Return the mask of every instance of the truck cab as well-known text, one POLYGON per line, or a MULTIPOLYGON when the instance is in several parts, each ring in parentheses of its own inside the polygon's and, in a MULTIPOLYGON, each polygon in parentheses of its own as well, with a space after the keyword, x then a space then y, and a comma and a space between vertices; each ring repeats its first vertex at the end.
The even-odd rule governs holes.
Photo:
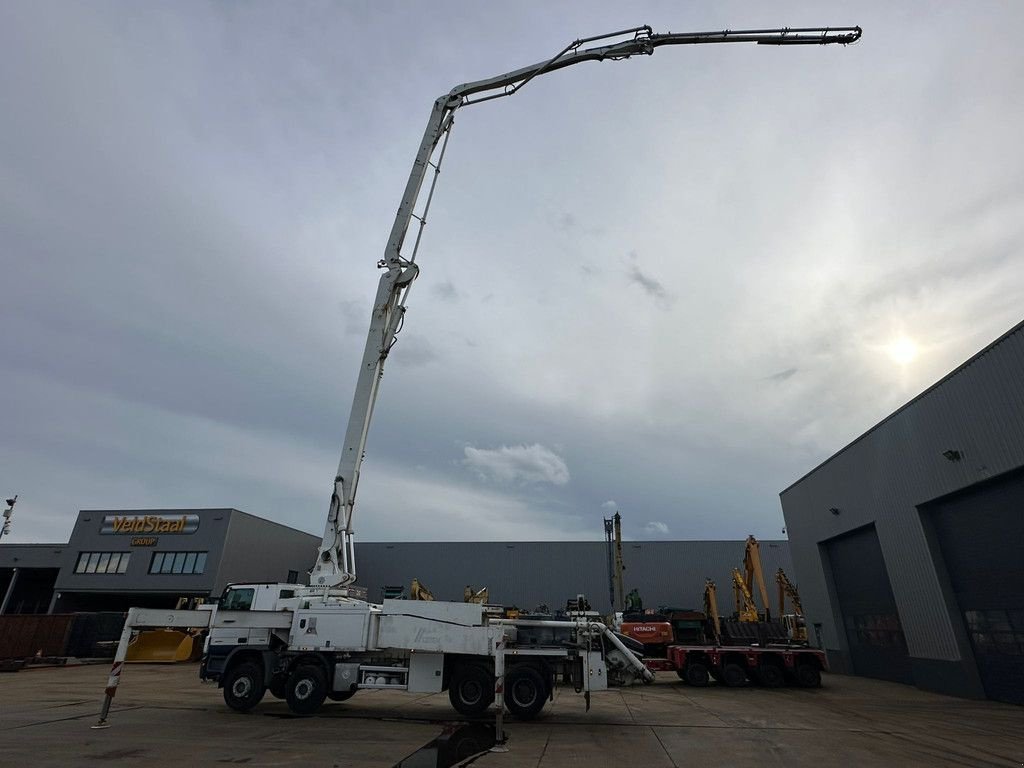
POLYGON ((228 584, 218 603, 218 612, 231 611, 259 611, 292 610, 298 605, 298 596, 305 587, 297 584, 279 583, 258 583, 254 584, 228 584))

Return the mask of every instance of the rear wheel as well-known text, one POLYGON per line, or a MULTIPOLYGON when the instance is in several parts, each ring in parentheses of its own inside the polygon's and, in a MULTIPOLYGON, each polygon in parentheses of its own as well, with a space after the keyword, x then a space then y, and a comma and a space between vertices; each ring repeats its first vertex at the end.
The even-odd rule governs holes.
POLYGON ((547 685, 543 675, 536 669, 532 667, 514 668, 506 674, 505 699, 505 704, 511 714, 521 720, 529 720, 534 718, 544 706, 548 692, 547 685))
POLYGON ((797 684, 802 687, 820 687, 821 683, 821 674, 817 665, 813 663, 803 663, 796 666, 795 675, 797 684))
POLYGON ((223 685, 223 694, 225 702, 230 708, 240 712, 247 712, 256 706, 264 696, 265 691, 262 668, 258 664, 250 662, 243 662, 232 666, 224 678, 223 685))
POLYGON ((310 665, 304 665, 299 667, 290 675, 286 688, 286 701, 292 712, 302 715, 311 715, 320 709, 327 695, 326 673, 318 666, 310 665))
POLYGON ((697 687, 706 687, 709 683, 710 675, 706 664, 700 661, 693 661, 686 664, 684 672, 684 679, 689 685, 697 687))
POLYGON ((743 686, 746 682, 746 673, 743 667, 736 663, 732 662, 728 662, 722 666, 721 676, 721 680, 724 685, 728 687, 738 687, 743 686))
POLYGON ((449 699, 454 709, 462 715, 474 715, 479 714, 486 710, 494 700, 494 680, 487 670, 480 666, 474 665, 465 665, 458 668, 453 675, 449 685, 449 699))
POLYGON ((778 664, 771 662, 762 662, 758 667, 757 675, 759 683, 765 687, 770 688, 776 688, 784 686, 785 682, 785 674, 783 668, 778 664))

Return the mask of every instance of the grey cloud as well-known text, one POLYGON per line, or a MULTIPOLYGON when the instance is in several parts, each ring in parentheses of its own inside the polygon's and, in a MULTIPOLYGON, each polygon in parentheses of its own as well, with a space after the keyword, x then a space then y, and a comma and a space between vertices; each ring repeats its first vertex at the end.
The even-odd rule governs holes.
POLYGON ((792 367, 770 375, 766 377, 766 380, 782 382, 790 378, 798 372, 798 368, 792 367))
POLYGON ((654 298, 662 300, 666 300, 668 296, 666 289, 656 278, 647 275, 639 269, 636 265, 632 265, 629 269, 628 276, 631 282, 641 287, 646 293, 654 298))
POLYGON ((441 355, 425 337, 415 334, 403 333, 398 336, 396 344, 392 348, 392 353, 388 359, 389 364, 400 367, 416 367, 429 365, 441 359, 441 355))
POLYGON ((569 482, 570 474, 564 459, 549 449, 539 444, 525 445, 503 446, 496 449, 479 449, 468 445, 464 450, 465 457, 464 463, 482 477, 509 483, 547 483, 558 486, 564 485, 569 482))
POLYGON ((457 301, 460 297, 459 293, 454 284, 450 280, 445 282, 437 283, 431 286, 431 292, 434 297, 442 301, 453 303, 457 301))

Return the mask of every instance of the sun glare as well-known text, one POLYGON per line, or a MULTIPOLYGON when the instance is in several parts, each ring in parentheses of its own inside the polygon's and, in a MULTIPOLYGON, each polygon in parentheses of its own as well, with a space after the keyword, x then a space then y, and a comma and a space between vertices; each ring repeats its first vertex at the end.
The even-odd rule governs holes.
POLYGON ((918 356, 918 348, 916 343, 903 335, 891 342, 885 347, 885 351, 893 361, 901 365, 906 365, 912 362, 918 356))

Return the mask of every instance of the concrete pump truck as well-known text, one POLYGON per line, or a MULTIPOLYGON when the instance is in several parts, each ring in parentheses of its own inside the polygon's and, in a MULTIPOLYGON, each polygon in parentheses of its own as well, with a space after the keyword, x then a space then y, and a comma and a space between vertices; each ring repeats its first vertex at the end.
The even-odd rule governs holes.
POLYGON ((221 686, 226 704, 242 712, 257 706, 267 692, 286 701, 292 712, 307 715, 316 712, 327 699, 342 701, 365 689, 393 689, 426 693, 447 691, 453 707, 464 715, 480 713, 492 706, 526 720, 537 715, 559 680, 567 681, 589 701, 591 691, 653 680, 653 674, 643 662, 639 645, 588 617, 565 621, 494 619, 477 603, 385 599, 381 604, 368 602, 357 588, 353 517, 360 469, 384 365, 403 323, 408 294, 419 271, 416 256, 457 109, 513 94, 537 76, 588 61, 616 61, 653 53, 660 46, 742 42, 779 46, 854 43, 861 35, 860 27, 767 29, 702 33, 656 33, 644 26, 575 41, 546 61, 487 79, 460 85, 435 100, 379 268, 382 269, 337 473, 334 479, 324 534, 308 584, 232 584, 216 605, 189 612, 134 608, 129 611, 108 681, 98 727, 105 727, 132 633, 151 627, 203 627, 209 630, 200 676, 221 686), (403 252, 412 219, 419 222, 409 255, 403 252), (421 212, 415 212, 427 176, 431 177, 421 212))

